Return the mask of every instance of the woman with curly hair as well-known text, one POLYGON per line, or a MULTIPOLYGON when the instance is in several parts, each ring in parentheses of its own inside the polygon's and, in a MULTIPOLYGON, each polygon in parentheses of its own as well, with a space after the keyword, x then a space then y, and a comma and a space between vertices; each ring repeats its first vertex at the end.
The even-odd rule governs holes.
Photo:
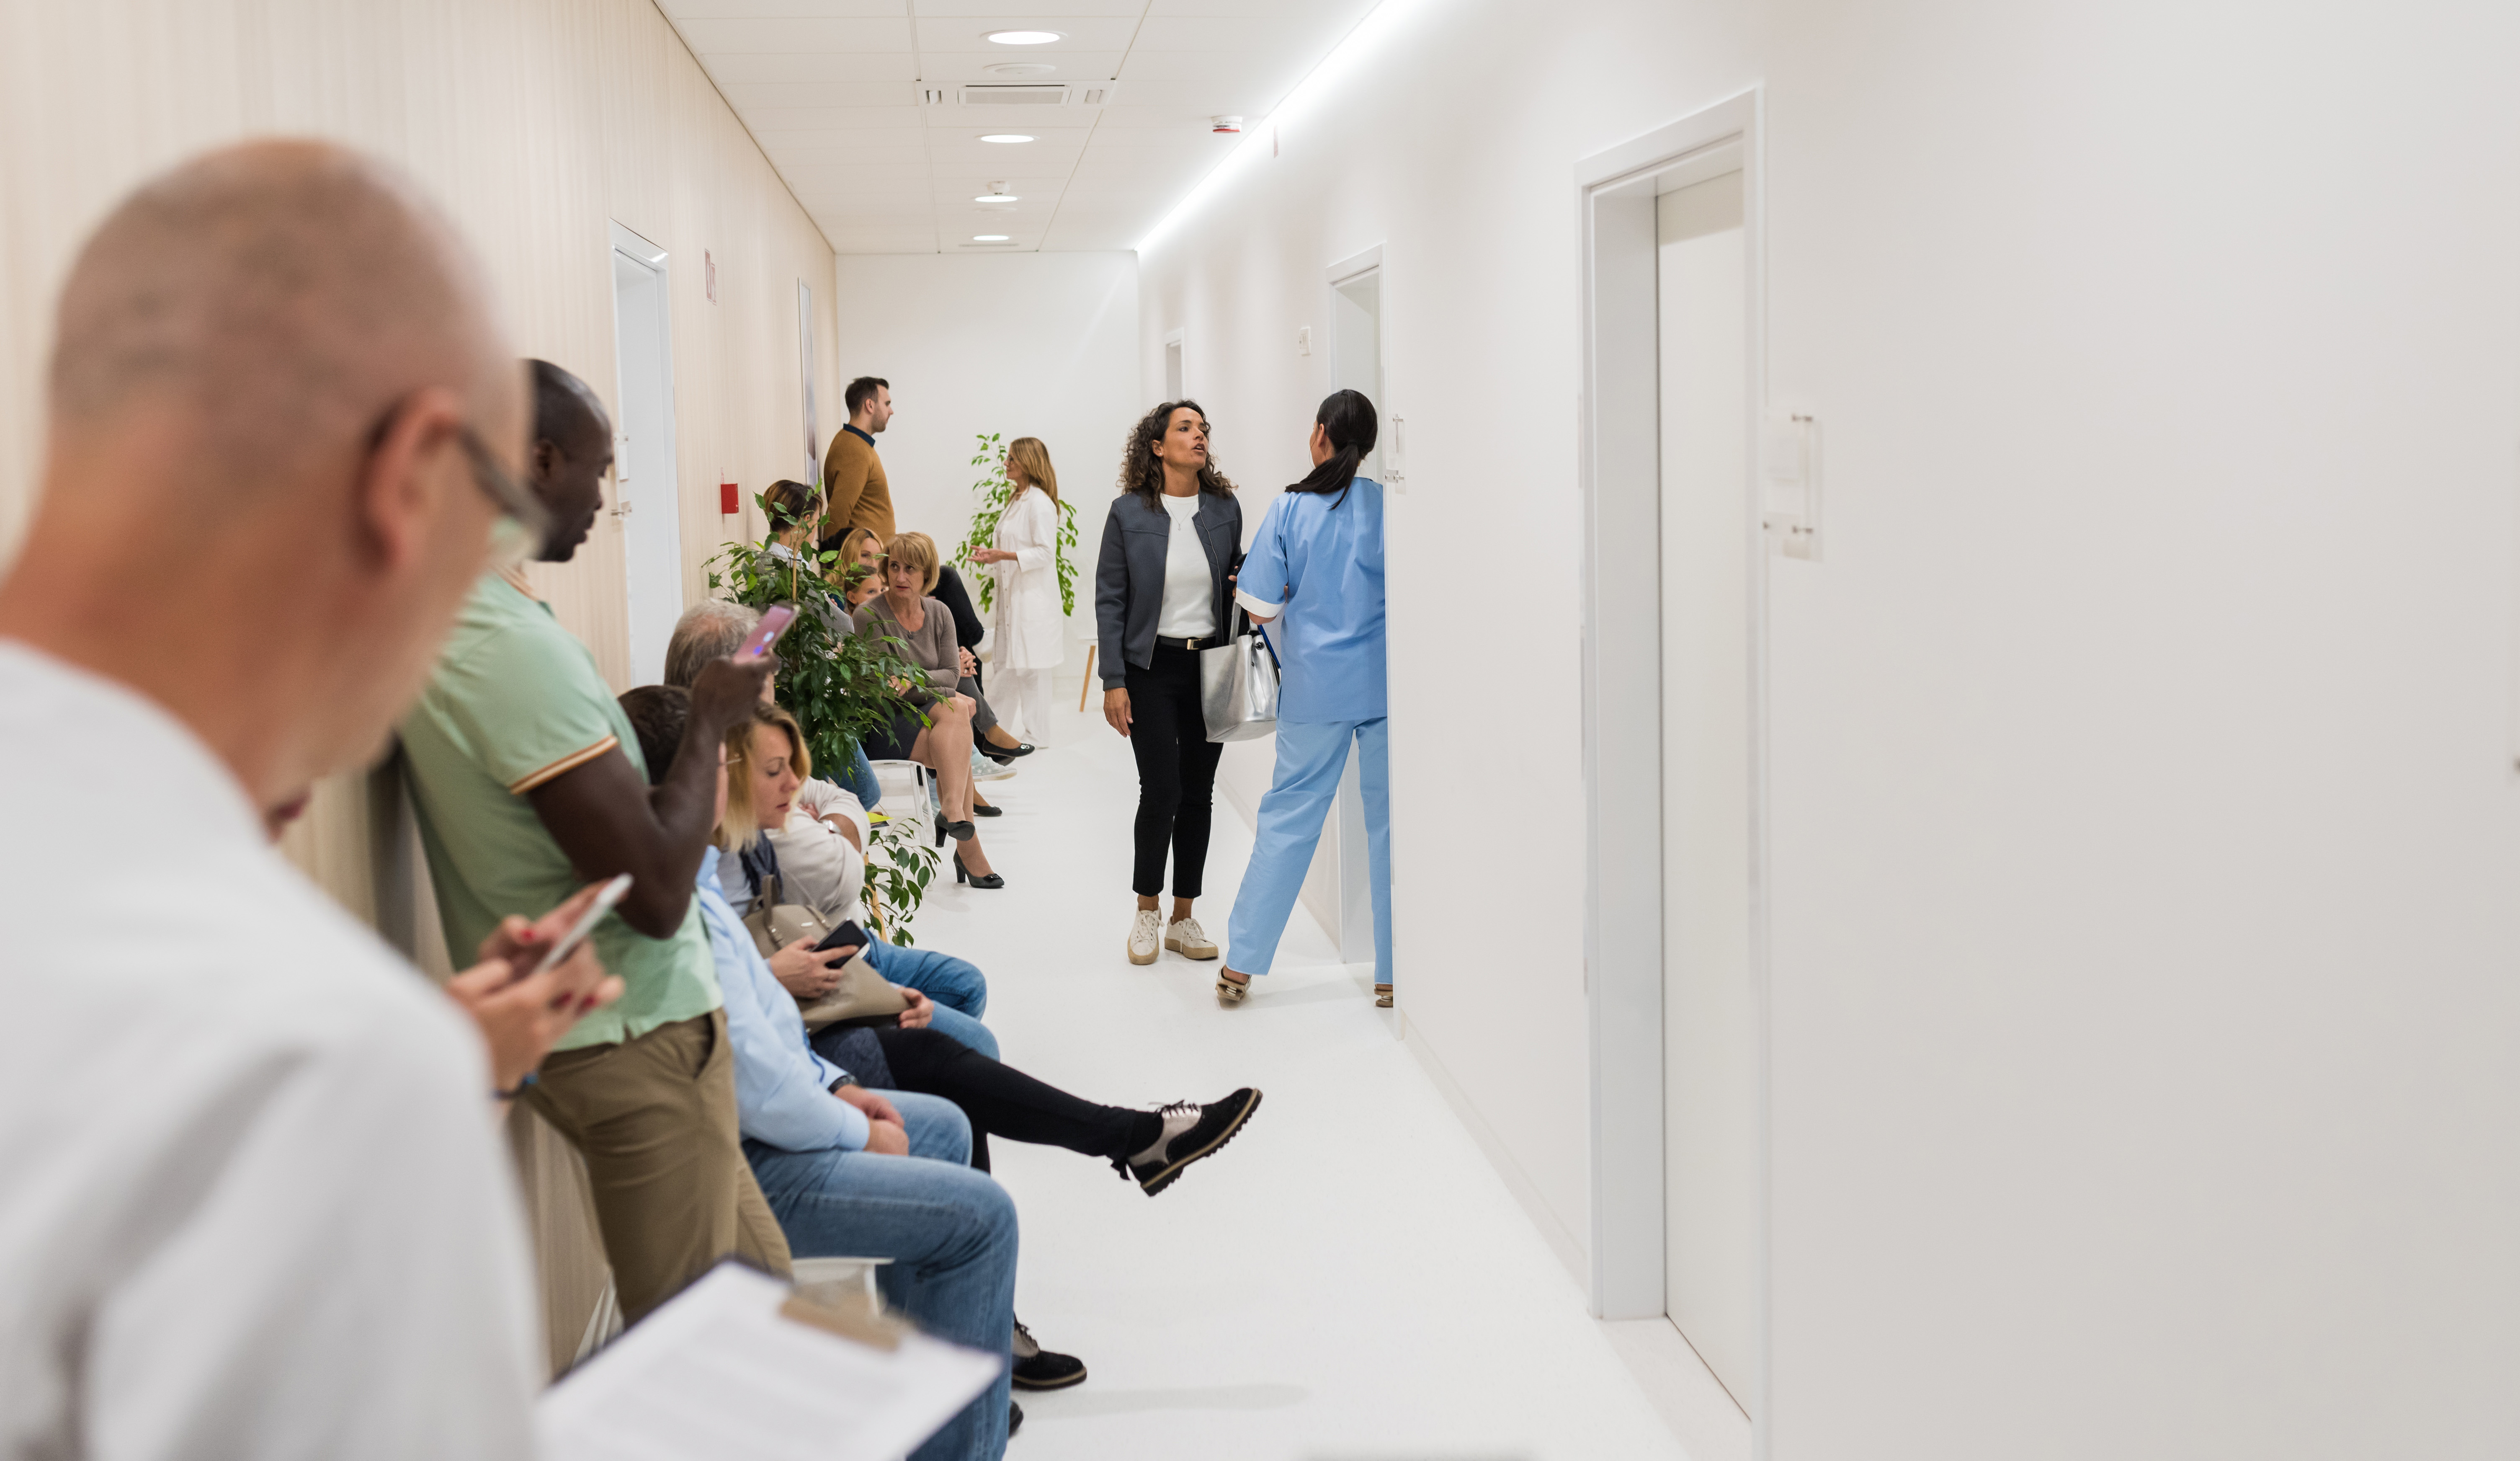
POLYGON ((1139 421, 1124 446, 1117 496, 1106 517, 1098 562, 1096 597, 1104 718, 1131 743, 1142 783, 1135 826, 1136 913, 1126 948, 1132 964, 1152 964, 1166 947, 1193 959, 1215 959, 1219 951, 1191 913, 1199 892, 1210 830, 1213 783, 1223 745, 1207 740, 1201 702, 1199 651, 1223 642, 1228 629, 1229 590, 1241 540, 1241 515, 1233 483, 1219 472, 1209 448, 1209 423, 1195 401, 1161 403, 1139 421), (1159 911, 1168 849, 1171 854, 1173 904, 1169 921, 1159 911))

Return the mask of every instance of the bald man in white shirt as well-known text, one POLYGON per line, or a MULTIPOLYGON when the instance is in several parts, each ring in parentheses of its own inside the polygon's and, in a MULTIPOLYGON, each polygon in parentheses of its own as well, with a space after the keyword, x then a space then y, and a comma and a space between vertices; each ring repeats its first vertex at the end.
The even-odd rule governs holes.
POLYGON ((479 1035, 459 1009, 271 850, 263 822, 306 786, 370 758, 426 677, 449 620, 498 546, 532 542, 511 477, 524 434, 522 377, 485 303, 478 268, 440 214, 389 170, 328 145, 261 142, 206 156, 144 185, 88 241, 65 284, 50 372, 41 503, 0 597, 0 1456, 507 1459, 527 1456, 541 1350, 520 1210, 493 1121, 493 1078, 479 1035))

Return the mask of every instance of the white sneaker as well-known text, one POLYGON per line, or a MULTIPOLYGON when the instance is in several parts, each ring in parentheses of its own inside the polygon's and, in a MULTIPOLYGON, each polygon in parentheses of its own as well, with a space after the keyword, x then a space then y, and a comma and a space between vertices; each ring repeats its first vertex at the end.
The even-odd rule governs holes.
POLYGON ((1013 778, 1017 773, 1012 764, 1003 765, 975 751, 971 759, 971 774, 975 780, 990 781, 1013 778))
POLYGON ((1163 931, 1162 917, 1157 910, 1140 909, 1136 914, 1128 943, 1128 958, 1133 965, 1148 965, 1156 962, 1161 951, 1163 931))
POLYGON ((1219 957, 1219 948, 1205 934, 1194 917, 1183 917, 1168 924, 1164 930, 1163 946, 1194 960, 1210 960, 1219 957))

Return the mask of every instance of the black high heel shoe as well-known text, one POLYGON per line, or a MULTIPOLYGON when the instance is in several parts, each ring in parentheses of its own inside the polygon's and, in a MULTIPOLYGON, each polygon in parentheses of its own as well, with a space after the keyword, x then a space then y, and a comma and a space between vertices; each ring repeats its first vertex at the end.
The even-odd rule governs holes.
POLYGON ((1033 753, 1037 748, 1029 743, 1022 743, 1013 748, 1001 748, 982 739, 975 744, 981 753, 1002 765, 1011 764, 1014 759, 1033 753))
POLYGON ((997 805, 975 803, 971 809, 973 818, 988 817, 995 817, 1003 815, 1004 808, 997 805))
POLYGON ((1007 885, 1004 876, 994 872, 986 874, 970 874, 958 851, 953 858, 958 885, 967 884, 976 889, 1002 889, 1007 885))
POLYGON ((940 819, 938 828, 942 834, 952 837, 956 842, 968 842, 977 834, 974 824, 969 820, 951 821, 940 819))

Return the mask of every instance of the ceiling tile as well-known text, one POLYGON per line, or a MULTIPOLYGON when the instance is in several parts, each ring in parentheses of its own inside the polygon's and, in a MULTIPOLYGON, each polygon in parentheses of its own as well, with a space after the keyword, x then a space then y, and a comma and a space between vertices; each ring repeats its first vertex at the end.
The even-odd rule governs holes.
POLYGON ((657 0, 658 7, 671 20, 740 18, 812 18, 816 19, 864 18, 899 18, 905 14, 901 0, 657 0))
POLYGON ((1248 94, 1256 86, 1266 98, 1265 105, 1273 106, 1299 82, 1312 65, 1311 59, 1290 48, 1274 46, 1228 54, 1157 51, 1141 48, 1129 54, 1120 81, 1129 88, 1131 102, 1139 101, 1138 88, 1148 82, 1191 82, 1217 89, 1248 94))
MULTIPOLYGON (((915 0, 915 12, 922 18, 977 18, 1001 23, 1018 22, 1055 29, 1066 28, 1040 20, 1041 5, 1023 0, 915 0)), ((1145 0, 1054 0, 1062 16, 1137 19, 1146 9, 1145 0)))
POLYGON ((719 53, 857 53, 876 51, 911 51, 911 24, 905 16, 887 19, 698 19, 677 22, 675 26, 695 53, 703 56, 719 53))

